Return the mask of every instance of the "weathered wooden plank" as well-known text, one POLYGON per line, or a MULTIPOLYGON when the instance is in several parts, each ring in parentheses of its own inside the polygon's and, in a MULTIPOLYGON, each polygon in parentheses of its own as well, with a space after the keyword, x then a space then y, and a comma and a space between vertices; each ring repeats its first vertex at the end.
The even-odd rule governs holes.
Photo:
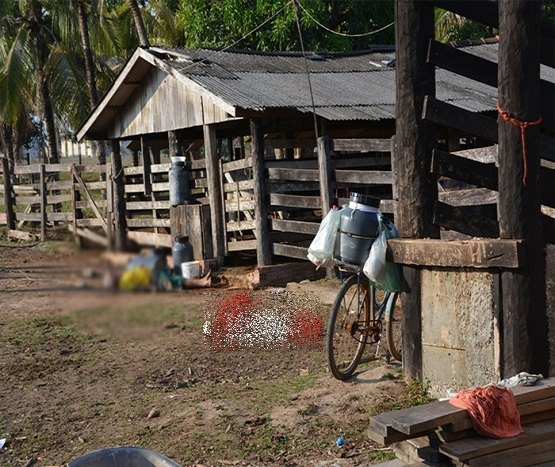
POLYGON ((280 194, 274 193, 270 193, 270 202, 272 206, 292 207, 312 209, 317 209, 321 208, 321 201, 319 197, 312 196, 292 195, 280 194))
POLYGON ((73 233, 88 240, 98 244, 105 247, 109 246, 107 238, 95 232, 88 229, 83 228, 79 228, 75 229, 73 225, 69 223, 68 229, 73 233))
POLYGON ((23 212, 15 212, 15 219, 18 221, 23 221, 40 222, 42 218, 42 216, 40 212, 39 213, 23 212))
POLYGON ((171 163, 161 163, 159 164, 152 164, 150 168, 152 174, 153 173, 168 173, 169 170, 171 166, 171 163))
POLYGON ((126 206, 127 210, 146 210, 159 209, 161 210, 170 208, 169 201, 129 201, 131 202, 126 202, 126 206))
POLYGON ((127 235, 129 239, 135 242, 140 245, 148 245, 158 247, 163 247, 172 248, 172 241, 171 235, 165 234, 148 232, 132 231, 128 231, 127 235))
POLYGON ((95 218, 84 218, 82 219, 78 217, 76 221, 77 227, 101 227, 102 224, 101 221, 95 218))
MULTIPOLYGON (((426 96, 425 103, 422 115, 424 119, 437 124, 456 129, 474 135, 495 143, 498 142, 497 127, 497 123, 494 119, 469 111, 448 103, 440 101, 430 96, 426 96)), ((551 161, 555 161, 555 151, 553 151, 553 139, 546 136, 541 136, 538 150, 541 157, 551 161)))
POLYGON ((72 167, 73 178, 77 181, 80 188, 84 192, 87 199, 89 203, 89 205, 92 209, 96 217, 102 222, 102 227, 106 233, 108 229, 106 221, 103 216, 100 212, 97 206, 95 201, 92 197, 87 187, 76 170, 72 167))
POLYGON ((256 221, 254 220, 247 220, 243 221, 231 221, 226 223, 226 231, 229 232, 248 230, 255 230, 256 228, 256 221))
POLYGON ((492 204, 497 204, 498 195, 496 191, 493 191, 486 188, 473 188, 471 189, 453 190, 441 192, 438 193, 438 199, 442 202, 454 206, 474 206, 492 204))
POLYGON ((124 175, 128 176, 129 175, 142 175, 143 171, 143 168, 140 166, 133 166, 129 167, 125 167, 123 170, 124 175))
MULTIPOLYGON (((492 86, 497 87, 498 68, 496 63, 468 53, 451 46, 440 43, 436 41, 430 40, 428 52, 428 62, 457 74, 492 86)), ((554 114, 555 84, 547 81, 542 80, 540 84, 542 97, 541 102, 541 111, 543 119, 541 126, 552 131, 554 130, 554 114)))
POLYGON ((268 150, 277 149, 300 148, 314 148, 316 145, 313 139, 276 139, 265 139, 264 145, 265 149, 270 149, 268 150))
POLYGON ((252 155, 251 157, 247 157, 244 159, 223 163, 222 168, 224 172, 228 172, 252 167, 253 160, 252 159, 252 155))
POLYGON ((227 248, 229 252, 249 250, 256 250, 257 245, 257 241, 255 240, 247 240, 243 241, 231 241, 227 243, 227 248))
POLYGON ((71 201, 72 197, 73 196, 69 193, 70 194, 52 195, 47 195, 47 204, 52 205, 50 204, 54 204, 61 203, 71 201))
POLYGON ((375 171, 353 170, 336 170, 335 173, 337 183, 342 183, 359 184, 370 185, 391 184, 393 181, 393 177, 391 171, 375 171))
POLYGON ((33 196, 16 196, 15 199, 15 204, 18 205, 40 204, 41 199, 40 195, 37 195, 33 196))
POLYGON ((390 139, 377 139, 367 138, 349 139, 335 138, 333 141, 333 147, 335 152, 390 152, 390 139))
POLYGON ((475 237, 484 237, 495 238, 499 237, 499 226, 496 220, 489 217, 477 215, 473 213, 469 214, 468 210, 463 207, 455 207, 438 201, 435 205, 433 222, 437 225, 475 237))
POLYGON ((306 192, 317 192, 320 190, 320 186, 319 182, 268 182, 268 191, 274 193, 283 193, 306 192))
POLYGON ((478 186, 488 188, 493 190, 497 190, 497 167, 493 164, 485 164, 439 150, 435 149, 432 152, 432 161, 431 170, 433 173, 469 183, 478 186))
POLYGON ((256 203, 254 199, 251 200, 239 199, 239 201, 235 200, 225 200, 225 212, 249 211, 254 210, 256 203))
POLYGON ((388 243, 392 251, 394 262, 422 266, 459 267, 488 268, 518 268, 524 266, 526 259, 524 253, 523 242, 519 240, 483 239, 476 239, 465 241, 445 241, 437 239, 391 239, 388 243))
POLYGON ((52 222, 69 222, 73 221, 73 213, 69 212, 47 212, 47 221, 52 222))
POLYGON ((464 461, 481 456, 524 446, 535 443, 551 440, 555 437, 555 420, 550 420, 523 427, 524 432, 514 437, 501 439, 496 439, 477 436, 444 444, 439 447, 440 452, 452 458, 460 461, 464 461))
MULTIPOLYGON (((392 429, 408 435, 423 433, 429 430, 451 423, 455 423, 461 420, 469 417, 467 413, 464 409, 459 409, 452 405, 447 401, 438 401, 423 405, 394 411, 379 415, 380 425, 384 427, 388 430, 385 434, 391 433, 392 429)), ((555 396, 555 378, 551 377, 537 382, 536 386, 528 387, 518 387, 513 390, 517 404, 519 405, 555 396)))
POLYGON ((497 142, 497 123, 494 119, 469 111, 448 103, 438 100, 432 96, 428 95, 425 97, 422 117, 426 120, 471 134, 492 142, 497 142))
POLYGON ((254 186, 254 182, 251 178, 251 180, 244 180, 236 182, 228 183, 224 183, 223 188, 225 193, 234 193, 239 189, 240 191, 251 190, 252 190, 254 186))
POLYGON ((502 451, 474 458, 468 459, 467 465, 472 466, 505 467, 509 464, 512 466, 537 466, 541 465, 546 466, 553 465, 551 461, 555 461, 555 453, 554 442, 551 438, 545 441, 535 442, 531 444, 508 449, 503 449, 502 451))
POLYGON ((15 165, 13 171, 15 175, 29 174, 33 174, 40 173, 40 164, 34 164, 30 165, 15 165))
POLYGON ((311 222, 290 220, 272 219, 271 222, 272 229, 277 231, 290 232, 300 233, 314 235, 318 232, 319 226, 320 224, 317 222, 311 222))
POLYGON ((156 227, 163 227, 168 228, 171 224, 171 219, 151 219, 153 218, 146 219, 142 219, 138 218, 136 219, 127 219, 127 223, 128 227, 133 228, 156 227))
POLYGON ((318 181, 318 170, 307 169, 293 168, 268 168, 268 176, 270 180, 283 180, 306 181, 318 181))
POLYGON ((271 286, 284 287, 290 282, 299 282, 303 280, 315 280, 324 277, 325 273, 322 269, 317 270, 313 264, 308 262, 292 262, 276 265, 259 267, 254 271, 253 278, 253 286, 258 287, 266 287, 271 286))
POLYGON ((272 250, 274 255, 282 256, 306 260, 308 261, 307 258, 308 248, 293 245, 289 245, 280 243, 272 243, 272 250))

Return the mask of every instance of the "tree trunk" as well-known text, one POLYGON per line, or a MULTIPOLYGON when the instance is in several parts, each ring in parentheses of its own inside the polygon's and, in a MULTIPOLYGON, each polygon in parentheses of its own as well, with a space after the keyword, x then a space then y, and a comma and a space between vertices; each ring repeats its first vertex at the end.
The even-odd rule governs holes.
POLYGON ((139 40, 141 46, 146 48, 150 47, 145 27, 138 4, 136 0, 128 0, 128 4, 131 10, 133 17, 139 40))
POLYGON ((41 64, 39 65, 38 78, 38 89, 41 108, 41 116, 44 121, 46 129, 47 146, 49 155, 49 163, 59 163, 59 158, 57 146, 57 141, 54 114, 47 81, 41 64))

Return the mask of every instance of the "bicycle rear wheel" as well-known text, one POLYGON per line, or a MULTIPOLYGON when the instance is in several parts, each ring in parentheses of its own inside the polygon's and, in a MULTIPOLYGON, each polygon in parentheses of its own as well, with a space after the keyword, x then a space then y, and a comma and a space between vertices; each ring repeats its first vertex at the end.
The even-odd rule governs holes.
POLYGON ((391 293, 387 307, 386 318, 387 322, 386 327, 387 341, 388 349, 392 358, 400 362, 402 361, 402 320, 400 304, 398 304, 398 293, 391 293))
POLYGON ((341 286, 330 312, 327 329, 326 340, 326 350, 329 369, 337 379, 345 380, 352 376, 362 356, 368 336, 370 317, 370 302, 368 281, 363 277, 352 275, 341 286))

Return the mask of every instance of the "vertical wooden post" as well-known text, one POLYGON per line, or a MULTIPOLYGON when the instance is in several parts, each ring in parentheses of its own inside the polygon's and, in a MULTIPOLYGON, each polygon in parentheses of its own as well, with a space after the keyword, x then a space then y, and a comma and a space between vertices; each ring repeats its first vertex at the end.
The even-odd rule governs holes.
POLYGON ((115 246, 117 251, 123 251, 126 247, 127 232, 126 215, 126 207, 125 192, 123 168, 121 159, 120 144, 118 140, 112 140, 112 178, 115 185, 115 190, 113 190, 114 203, 115 241, 115 246))
POLYGON ((145 137, 141 136, 141 149, 143 168, 143 181, 144 193, 147 197, 152 193, 151 177, 151 165, 150 152, 148 144, 148 141, 145 137))
POLYGON ((319 180, 322 215, 323 218, 329 211, 334 201, 334 174, 331 160, 331 156, 333 149, 333 140, 328 136, 323 136, 318 138, 318 146, 317 150, 318 154, 319 180))
POLYGON ((41 241, 46 241, 47 211, 47 192, 45 170, 45 165, 40 163, 40 176, 39 180, 40 186, 40 201, 41 223, 41 232, 40 237, 41 241))
POLYGON ((105 164, 106 170, 105 174, 106 180, 106 213, 108 245, 111 250, 115 249, 114 235, 113 214, 114 209, 113 190, 114 185, 113 180, 112 165, 108 163, 105 164))
POLYGON ((394 221, 397 222, 398 216, 399 203, 398 190, 398 183, 397 162, 395 157, 396 149, 396 138, 394 134, 391 138, 390 143, 391 170, 393 179, 392 186, 392 199, 394 202, 393 213, 394 217, 394 221))
POLYGON ((13 189, 11 181, 11 177, 7 155, 3 155, 1 158, 3 178, 4 194, 4 206, 7 219, 7 226, 9 231, 15 229, 15 217, 13 208, 13 204, 15 200, 12 195, 13 189))
POLYGON ((132 165, 135 167, 139 165, 139 159, 138 152, 136 149, 132 149, 131 151, 132 159, 132 165))
MULTIPOLYGON (((429 173, 431 162, 431 151, 435 138, 433 126, 421 119, 424 95, 435 95, 435 82, 434 67, 426 62, 427 46, 429 39, 434 37, 434 13, 432 3, 409 0, 396 0, 396 44, 396 144, 395 161, 397 169, 397 178, 399 203, 396 222, 402 237, 415 238, 429 237, 436 239, 439 235, 438 228, 433 226, 433 207, 437 197, 437 182, 429 173)), ((422 365, 420 268, 406 267, 404 273, 409 293, 402 294, 403 324, 403 365, 408 378, 422 379, 422 365)))
POLYGON ((258 266, 263 266, 270 265, 272 260, 268 214, 268 196, 266 186, 265 168, 264 157, 265 153, 264 142, 264 134, 259 120, 255 119, 250 119, 251 143, 251 150, 254 188, 255 212, 256 237, 257 251, 257 262, 258 266))
POLYGON ((170 157, 179 154, 180 151, 178 142, 177 133, 174 131, 168 131, 168 143, 169 155, 170 157))
MULTIPOLYGON (((526 127, 526 160, 520 129, 517 125, 499 118, 499 197, 498 206, 500 238, 525 239, 526 265, 518 270, 507 270, 501 272, 503 329, 502 376, 507 377, 522 371, 544 373, 548 368, 548 341, 545 305, 545 270, 544 241, 542 233, 540 202, 541 197, 539 143, 539 125, 526 127), (524 170, 528 173, 524 181, 524 170)), ((498 79, 498 99, 500 107, 522 122, 537 120, 540 114, 539 60, 540 38, 540 3, 522 0, 499 0, 499 29, 500 33, 498 79)))
POLYGON ((72 218, 73 216, 72 223, 73 227, 74 239, 75 243, 80 247, 81 243, 80 237, 77 230, 78 226, 77 218, 78 220, 77 198, 78 188, 75 187, 76 181, 74 176, 75 170, 75 164, 71 164, 71 169, 69 174, 71 183, 71 196, 72 218))
POLYGON ((221 176, 219 160, 217 149, 216 128, 212 125, 203 125, 206 162, 207 180, 209 199, 211 210, 211 226, 214 257, 222 262, 225 254, 225 245, 226 237, 225 226, 223 222, 224 210, 221 186, 221 176))

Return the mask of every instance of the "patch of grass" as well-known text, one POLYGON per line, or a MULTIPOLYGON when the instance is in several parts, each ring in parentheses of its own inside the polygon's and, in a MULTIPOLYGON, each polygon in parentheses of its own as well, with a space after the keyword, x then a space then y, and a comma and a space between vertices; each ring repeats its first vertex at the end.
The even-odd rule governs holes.
POLYGON ((394 397, 390 395, 385 395, 377 398, 369 409, 369 413, 371 416, 381 413, 392 411, 424 404, 431 402, 433 399, 428 394, 429 386, 429 382, 420 382, 415 380, 411 380, 406 383, 406 391, 398 397, 394 397))
POLYGON ((0 335, 0 343, 8 343, 20 349, 34 351, 36 352, 66 346, 71 346, 82 342, 84 337, 73 325, 69 316, 58 315, 50 317, 40 317, 23 320, 6 325, 0 335))
POLYGON ((367 454, 367 460, 371 462, 375 462, 380 461, 382 462, 389 461, 396 459, 396 456, 393 450, 378 450, 376 451, 372 451, 367 454))

